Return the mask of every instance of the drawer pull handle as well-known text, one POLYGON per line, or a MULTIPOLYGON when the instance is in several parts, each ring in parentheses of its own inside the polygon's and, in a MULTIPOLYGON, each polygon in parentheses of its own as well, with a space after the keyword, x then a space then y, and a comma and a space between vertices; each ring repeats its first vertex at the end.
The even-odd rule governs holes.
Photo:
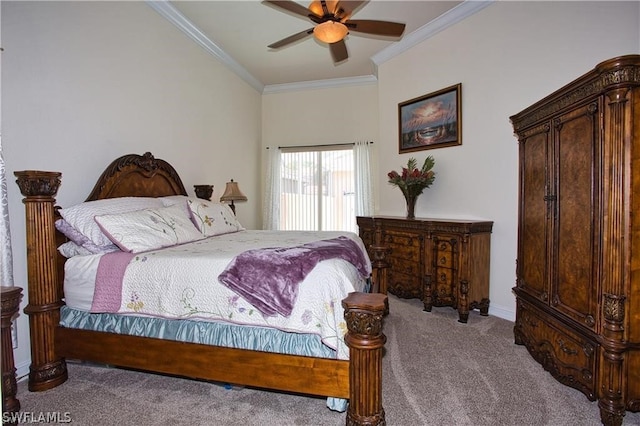
POLYGON ((446 264, 446 257, 441 257, 440 260, 440 264, 446 264))
POLYGON ((557 341, 560 346, 561 350, 565 353, 569 355, 577 355, 578 352, 576 350, 568 348, 565 344, 565 343, 562 339, 558 339, 558 341, 557 341))

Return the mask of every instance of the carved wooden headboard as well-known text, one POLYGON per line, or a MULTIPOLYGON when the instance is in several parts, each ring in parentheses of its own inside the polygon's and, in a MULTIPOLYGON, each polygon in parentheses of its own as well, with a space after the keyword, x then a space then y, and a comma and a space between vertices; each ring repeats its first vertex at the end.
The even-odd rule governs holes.
POLYGON ((181 179, 175 169, 166 161, 155 158, 149 151, 142 155, 130 154, 119 157, 108 166, 99 178, 95 186, 86 201, 109 198, 132 196, 159 197, 173 195, 188 195, 181 179))

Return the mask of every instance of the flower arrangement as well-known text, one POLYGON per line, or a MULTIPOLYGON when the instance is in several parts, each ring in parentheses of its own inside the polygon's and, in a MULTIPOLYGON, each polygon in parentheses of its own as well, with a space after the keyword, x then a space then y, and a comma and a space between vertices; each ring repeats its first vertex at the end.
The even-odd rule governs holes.
POLYGON ((421 168, 417 168, 417 160, 413 158, 408 159, 407 167, 403 167, 401 174, 395 171, 388 172, 389 183, 394 186, 398 187, 402 192, 407 203, 408 212, 407 217, 414 218, 414 208, 417 197, 435 181, 435 173, 432 169, 435 164, 435 160, 432 156, 428 156, 425 160, 421 168))

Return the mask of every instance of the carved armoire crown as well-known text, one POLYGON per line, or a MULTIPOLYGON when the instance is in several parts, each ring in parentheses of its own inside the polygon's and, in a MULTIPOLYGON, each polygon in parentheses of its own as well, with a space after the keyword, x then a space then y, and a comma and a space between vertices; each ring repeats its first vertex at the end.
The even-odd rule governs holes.
POLYGON ((516 295, 517 301, 516 323, 514 328, 515 342, 526 346, 531 355, 560 382, 580 390, 591 400, 598 400, 602 423, 609 426, 622 424, 626 410, 640 411, 640 55, 627 55, 604 61, 585 75, 510 118, 519 142, 519 212, 516 295))

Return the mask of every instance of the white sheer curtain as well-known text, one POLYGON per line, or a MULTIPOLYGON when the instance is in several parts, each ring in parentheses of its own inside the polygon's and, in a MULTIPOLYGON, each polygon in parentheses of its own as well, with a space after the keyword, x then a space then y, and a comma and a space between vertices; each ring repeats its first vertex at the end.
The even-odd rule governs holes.
POLYGON ((9 215, 6 175, 6 170, 3 156, 2 143, 2 138, 0 134, 0 237, 2 248, 2 252, 0 258, 0 285, 5 286, 13 286, 13 268, 11 242, 9 215))
POLYGON ((372 216, 374 211, 373 187, 371 173, 371 153, 373 142, 360 141, 354 143, 354 163, 355 191, 355 210, 356 216, 372 216))
POLYGON ((270 230, 279 230, 280 211, 281 177, 280 165, 281 159, 281 152, 279 147, 271 146, 267 148, 268 161, 266 177, 263 216, 263 229, 270 230))

